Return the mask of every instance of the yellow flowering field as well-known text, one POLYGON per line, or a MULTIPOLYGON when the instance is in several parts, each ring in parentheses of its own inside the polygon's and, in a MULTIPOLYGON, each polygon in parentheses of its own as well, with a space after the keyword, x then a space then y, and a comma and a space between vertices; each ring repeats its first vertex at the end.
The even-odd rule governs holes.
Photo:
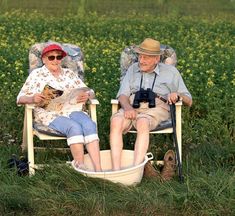
POLYGON ((81 47, 85 56, 85 69, 86 83, 94 89, 100 102, 98 109, 99 132, 102 148, 108 148, 109 120, 111 113, 110 99, 115 98, 119 85, 120 71, 119 67, 120 53, 126 46, 139 43, 146 37, 152 37, 157 39, 163 44, 169 45, 176 50, 178 61, 177 67, 180 71, 193 97, 194 103, 192 109, 184 109, 183 116, 184 120, 183 125, 184 131, 184 143, 189 149, 194 148, 203 143, 216 143, 223 146, 225 142, 230 143, 234 141, 234 117, 235 79, 234 56, 234 22, 215 18, 208 20, 204 19, 196 20, 192 17, 171 17, 156 18, 152 16, 144 15, 142 19, 131 15, 128 20, 124 18, 110 18, 93 14, 82 18, 74 15, 70 15, 59 17, 48 17, 38 13, 25 13, 14 11, 0 16, 0 79, 1 87, 0 91, 1 105, 0 115, 2 124, 0 131, 2 144, 11 141, 19 144, 22 136, 23 107, 17 107, 15 101, 18 93, 28 74, 28 53, 30 46, 37 42, 52 40, 65 43, 72 43, 81 47))

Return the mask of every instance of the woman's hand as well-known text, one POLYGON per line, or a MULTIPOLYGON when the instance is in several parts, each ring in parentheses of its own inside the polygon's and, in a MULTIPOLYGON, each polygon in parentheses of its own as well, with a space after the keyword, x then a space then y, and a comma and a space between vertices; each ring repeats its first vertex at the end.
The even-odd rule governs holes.
POLYGON ((78 93, 80 94, 77 96, 77 103, 81 103, 86 102, 89 98, 90 95, 88 90, 88 92, 83 91, 85 92, 78 93))
POLYGON ((38 104, 43 102, 45 98, 45 96, 44 95, 40 93, 36 93, 35 95, 34 93, 32 100, 33 98, 33 103, 38 104))

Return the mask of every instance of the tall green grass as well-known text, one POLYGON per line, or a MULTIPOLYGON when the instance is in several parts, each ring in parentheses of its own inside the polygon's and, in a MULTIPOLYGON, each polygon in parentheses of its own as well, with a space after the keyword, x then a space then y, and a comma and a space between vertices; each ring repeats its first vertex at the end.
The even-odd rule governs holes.
POLYGON ((234 176, 227 170, 219 167, 215 170, 198 169, 194 167, 193 170, 188 170, 194 166, 187 164, 185 172, 186 182, 180 185, 177 180, 165 183, 161 183, 153 179, 149 179, 143 178, 142 182, 139 186, 133 187, 124 187, 120 185, 108 182, 104 180, 87 178, 77 173, 70 168, 65 166, 61 167, 52 166, 36 173, 34 177, 18 177, 13 173, 5 169, 1 176, 0 203, 0 209, 3 215, 11 215, 15 213, 18 215, 173 215, 233 215, 234 211, 234 176))

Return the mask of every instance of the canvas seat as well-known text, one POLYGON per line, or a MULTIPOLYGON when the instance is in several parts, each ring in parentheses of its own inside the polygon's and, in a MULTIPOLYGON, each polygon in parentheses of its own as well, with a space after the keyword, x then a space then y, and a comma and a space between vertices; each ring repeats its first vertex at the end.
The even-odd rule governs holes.
MULTIPOLYGON (((126 47, 121 54, 120 62, 121 76, 120 80, 122 80, 124 77, 130 65, 138 61, 138 57, 134 50, 135 45, 131 45, 133 46, 126 47)), ((180 163, 182 160, 182 126, 181 117, 182 101, 178 101, 175 105, 175 115, 176 133, 178 144, 180 163)), ((177 58, 174 49, 170 47, 165 45, 161 45, 161 49, 164 53, 161 57, 160 61, 167 64, 171 64, 176 67, 177 62, 177 58)), ((150 131, 150 134, 173 134, 173 126, 172 121, 173 120, 169 119, 168 120, 161 122, 154 130, 150 131)), ((119 108, 119 103, 117 99, 113 99, 111 100, 112 110, 112 114, 116 113, 120 107, 119 108)), ((132 128, 129 132, 130 133, 136 133, 136 129, 132 128)), ((163 160, 159 160, 158 159, 157 164, 164 164, 163 160)))
MULTIPOLYGON (((26 104, 25 107, 23 135, 22 151, 26 150, 29 164, 29 171, 30 175, 34 174, 36 169, 41 166, 35 162, 35 150, 43 150, 48 149, 43 147, 39 147, 35 145, 34 141, 36 137, 40 140, 64 140, 67 138, 60 133, 54 130, 34 122, 33 114, 34 104, 26 104)), ((66 51, 68 55, 63 59, 62 63, 62 67, 68 68, 78 73, 79 77, 84 81, 83 56, 82 52, 80 48, 74 45, 70 44, 61 44, 57 43, 66 51)), ((56 43, 52 41, 44 43, 38 43, 34 45, 30 48, 29 55, 29 73, 34 69, 42 66, 41 53, 44 47, 50 43, 56 43)), ((92 99, 87 102, 86 110, 93 121, 97 124, 96 107, 99 103, 97 99, 92 99)), ((53 150, 66 151, 70 149, 67 147, 58 148, 52 147, 53 150)))

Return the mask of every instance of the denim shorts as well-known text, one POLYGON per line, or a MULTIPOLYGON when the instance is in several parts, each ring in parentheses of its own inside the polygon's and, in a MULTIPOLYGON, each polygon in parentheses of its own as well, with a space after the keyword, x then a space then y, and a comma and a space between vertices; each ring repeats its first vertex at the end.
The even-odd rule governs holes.
POLYGON ((49 125, 49 127, 63 134, 67 137, 67 141, 68 145, 81 143, 83 144, 87 144, 96 140, 99 140, 98 136, 97 131, 96 123, 85 113, 81 111, 75 111, 70 114, 69 117, 61 116, 58 117, 52 121, 49 125))

